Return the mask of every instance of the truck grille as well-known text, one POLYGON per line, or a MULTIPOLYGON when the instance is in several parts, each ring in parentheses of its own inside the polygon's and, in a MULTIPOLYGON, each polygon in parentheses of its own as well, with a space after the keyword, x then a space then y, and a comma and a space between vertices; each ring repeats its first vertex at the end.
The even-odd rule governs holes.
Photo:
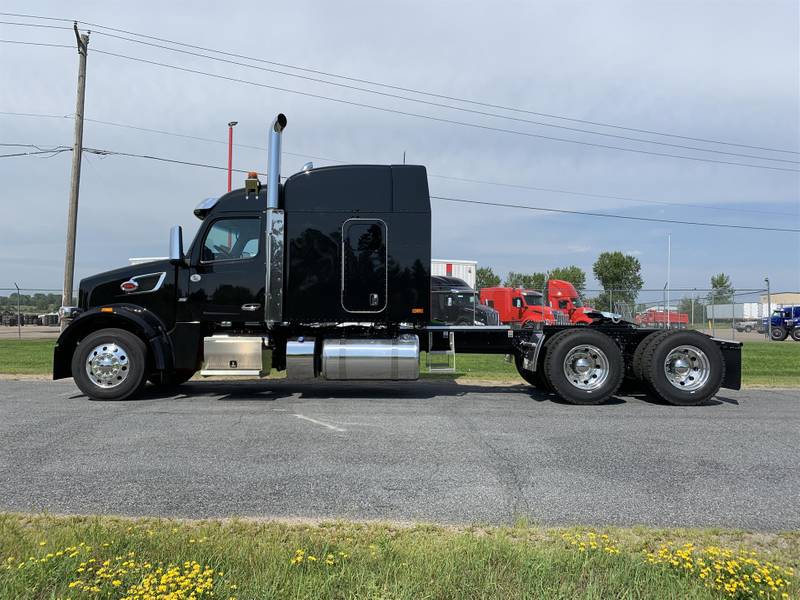
POLYGON ((566 325, 570 324, 570 319, 566 314, 559 310, 554 310, 553 312, 555 316, 556 324, 559 325, 566 325))

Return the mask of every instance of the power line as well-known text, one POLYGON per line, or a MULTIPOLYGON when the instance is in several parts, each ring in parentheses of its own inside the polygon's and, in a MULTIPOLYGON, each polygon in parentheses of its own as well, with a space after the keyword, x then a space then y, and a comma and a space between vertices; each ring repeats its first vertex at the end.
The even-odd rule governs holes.
MULTIPOLYGON (((79 21, 88 26, 124 34, 217 54, 295 70, 380 87, 479 106, 579 123, 616 129, 693 141, 725 145, 751 149, 793 154, 800 154, 798 151, 773 148, 677 134, 641 128, 618 125, 605 122, 574 118, 556 114, 541 112, 443 94, 334 73, 327 71, 258 58, 145 34, 84 21, 79 21)), ((0 13, 0 15, 71 23, 71 19, 66 19, 19 13, 0 13)))
MULTIPOLYGON (((120 156, 146 159, 175 164, 227 171, 227 167, 195 162, 173 159, 147 154, 140 154, 109 150, 105 149, 100 149, 85 147, 83 150, 88 153, 103 156, 120 156)), ((255 172, 251 170, 231 169, 235 172, 240 173, 246 173, 255 172)), ((266 176, 266 173, 256 172, 259 175, 266 176)))
POLYGON ((611 199, 650 204, 662 205, 682 208, 687 207, 735 212, 744 212, 769 215, 798 217, 795 213, 729 207, 724 207, 694 203, 683 203, 641 199, 632 197, 567 190, 555 188, 533 186, 475 179, 434 174, 428 173, 430 177, 463 182, 528 190, 571 195, 603 199, 611 199))
MULTIPOLYGON (((800 229, 765 227, 689 221, 628 216, 584 211, 579 211, 494 202, 469 200, 465 199, 433 195, 429 198, 454 202, 510 208, 517 208, 552 213, 642 221, 673 224, 690 225, 704 227, 729 228, 733 229, 796 233, 800 233, 800 229)), ((114 155, 147 159, 170 163, 220 170, 226 170, 227 167, 192 162, 166 158, 153 155, 131 153, 118 151, 89 148, 84 148, 84 151, 100 155, 114 155)), ((242 170, 233 169, 237 172, 246 172, 242 170)), ((264 172, 259 175, 266 175, 264 172)))
POLYGON ((73 46, 62 44, 35 42, 3 39, 0 39, 0 43, 15 44, 20 45, 37 46, 46 47, 69 48, 73 48, 73 46))
POLYGON ((72 151, 72 148, 59 148, 57 149, 42 150, 12 153, 4 154, 0 154, 0 158, 6 158, 27 156, 47 154, 55 155, 64 152, 72 151))
MULTIPOLYGON (((0 24, 5 25, 19 26, 23 27, 40 28, 46 29, 67 30, 72 30, 72 27, 62 26, 46 25, 42 24, 24 23, 4 21, 0 21, 0 24)), ((0 13, 0 15, 4 15, 7 13, 0 13)))
MULTIPOLYGON (((693 207, 708 210, 713 210, 781 216, 797 217, 797 214, 777 211, 769 211, 736 207, 725 207, 696 203, 685 203, 636 198, 628 196, 595 193, 557 188, 545 187, 469 178, 438 174, 429 172, 428 177, 468 183, 561 194, 592 198, 618 200, 639 203, 661 205, 679 208, 693 207)), ((225 141, 216 139, 153 128, 96 119, 85 118, 85 122, 157 134, 220 145, 226 145, 225 141)), ((302 153, 283 152, 287 155, 335 163, 344 164, 351 162, 329 157, 302 153)), ((73 115, 25 113, 6 111, 0 111, 0 115, 4 115, 51 118, 69 118, 73 115)), ((266 146, 259 146, 235 143, 235 147, 250 149, 261 151, 266 151, 266 146)))
MULTIPOLYGON (((88 22, 80 21, 88 26, 185 47, 306 72, 406 92, 479 106, 597 126, 693 141, 790 154, 800 154, 798 151, 737 143, 706 138, 694 137, 582 119, 574 118, 474 100, 352 77, 310 68, 267 60, 139 33, 88 22)), ((643 140, 610 134, 514 118, 506 115, 499 115, 422 101, 418 99, 389 95, 402 99, 447 107, 453 109, 533 123, 541 126, 554 127, 613 137, 669 146, 684 147, 676 144, 669 144, 652 140, 643 140)), ((222 60, 215 57, 201 55, 111 34, 101 31, 96 33, 120 39, 199 56, 214 60, 222 60)), ((17 13, 0 13, 0 15, 68 22, 71 20, 17 13)), ((701 151, 744 156, 751 156, 702 148, 691 148, 701 151)), ((351 86, 344 86, 375 94, 387 95, 377 91, 351 86)), ((343 84, 312 78, 304 77, 325 84, 343 86, 343 84)), ((303 77, 298 75, 267 69, 263 69, 293 77, 303 77)), ((245 65, 241 63, 233 63, 252 68, 260 68, 253 65, 245 65)), ((5 22, 9 24, 26 26, 30 24, 5 22)), ((765 157, 757 157, 764 160, 781 160, 765 157)), ((40 25, 42 27, 57 27, 40 25)))
POLYGON ((429 198, 447 201, 478 205, 523 209, 535 211, 583 216, 610 218, 670 224, 690 225, 694 226, 764 231, 796 233, 800 233, 800 229, 753 226, 677 220, 630 216, 602 213, 549 208, 507 203, 480 201, 433 195, 429 198))
POLYGON ((789 172, 799 173, 800 170, 774 166, 762 165, 688 156, 622 147, 544 135, 472 123, 373 105, 307 92, 290 89, 194 69, 102 50, 94 49, 95 53, 195 74, 228 81, 330 101, 337 103, 438 122, 468 127, 483 130, 587 146, 649 155, 712 163, 789 172))
POLYGON ((167 46, 107 33, 101 31, 96 34, 169 51, 271 73, 338 87, 421 104, 483 116, 505 119, 518 122, 582 133, 647 144, 651 144, 674 148, 761 160, 780 162, 792 164, 800 164, 798 161, 747 154, 658 141, 549 123, 534 120, 467 108, 374 90, 347 84, 329 81, 322 79, 249 64, 167 46))

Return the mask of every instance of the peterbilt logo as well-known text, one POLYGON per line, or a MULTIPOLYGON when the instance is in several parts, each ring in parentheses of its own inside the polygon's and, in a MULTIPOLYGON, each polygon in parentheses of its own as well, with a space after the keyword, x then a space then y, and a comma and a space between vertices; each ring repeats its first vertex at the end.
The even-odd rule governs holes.
POLYGON ((122 283, 120 287, 123 292, 129 293, 134 291, 138 289, 139 283, 133 280, 129 280, 122 283))

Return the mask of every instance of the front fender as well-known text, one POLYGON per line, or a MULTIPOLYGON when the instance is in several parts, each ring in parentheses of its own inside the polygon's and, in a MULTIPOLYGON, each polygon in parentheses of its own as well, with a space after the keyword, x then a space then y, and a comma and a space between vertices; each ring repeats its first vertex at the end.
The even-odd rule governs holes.
POLYGON ((174 362, 172 345, 163 322, 153 313, 139 306, 120 303, 93 308, 81 314, 61 333, 54 348, 53 365, 53 379, 72 377, 71 368, 72 357, 80 340, 90 333, 99 329, 112 328, 124 329, 137 335, 147 344, 154 368, 158 370, 171 369, 174 362))

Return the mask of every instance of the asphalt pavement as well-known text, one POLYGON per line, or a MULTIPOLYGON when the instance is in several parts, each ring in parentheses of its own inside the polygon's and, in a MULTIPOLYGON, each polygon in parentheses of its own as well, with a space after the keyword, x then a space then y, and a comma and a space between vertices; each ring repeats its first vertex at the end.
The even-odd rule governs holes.
POLYGON ((672 407, 644 397, 621 396, 605 406, 569 406, 523 385, 466 385, 444 380, 381 384, 301 384, 286 382, 225 382, 193 381, 167 394, 150 387, 142 399, 119 402, 90 401, 70 381, 0 380, 0 510, 193 517, 342 518, 484 524, 511 523, 521 518, 544 524, 718 526, 768 531, 800 529, 800 390, 723 390, 716 399, 701 407, 672 407))

